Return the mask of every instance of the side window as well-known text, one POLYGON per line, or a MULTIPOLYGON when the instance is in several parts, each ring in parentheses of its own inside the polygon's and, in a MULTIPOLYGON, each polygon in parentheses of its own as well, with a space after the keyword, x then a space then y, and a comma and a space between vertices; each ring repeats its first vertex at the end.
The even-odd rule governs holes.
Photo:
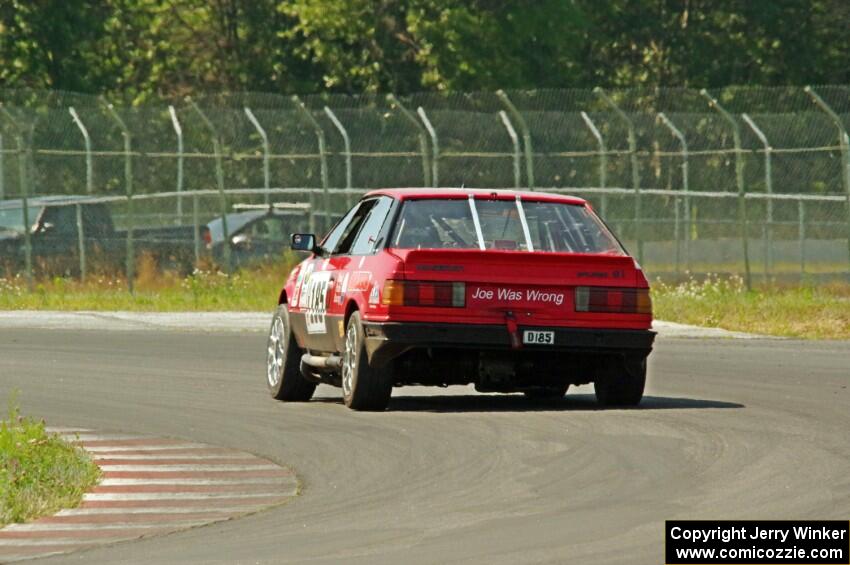
POLYGON ((82 211, 84 227, 85 233, 95 236, 103 237, 113 233, 114 229, 110 213, 105 204, 95 204, 83 206, 82 211))
POLYGON ((76 235, 77 231, 76 220, 76 212, 74 206, 57 206, 46 208, 42 220, 44 224, 50 224, 52 227, 50 231, 51 235, 76 235))
POLYGON ((388 197, 380 197, 369 212, 351 248, 350 254, 355 255, 364 255, 372 253, 379 234, 383 226, 392 203, 392 199, 388 197))
POLYGON ((279 218, 271 216, 257 219, 251 226, 250 231, 253 238, 257 240, 267 241, 277 243, 283 242, 287 239, 283 229, 283 221, 279 218))
POLYGON ((352 247, 354 240, 369 214, 378 201, 377 199, 370 199, 362 202, 348 224, 345 228, 337 246, 333 249, 333 254, 343 255, 349 253, 352 247))
POLYGON ((345 230, 362 204, 358 203, 336 224, 324 239, 321 244, 322 249, 332 253, 340 240, 345 230))

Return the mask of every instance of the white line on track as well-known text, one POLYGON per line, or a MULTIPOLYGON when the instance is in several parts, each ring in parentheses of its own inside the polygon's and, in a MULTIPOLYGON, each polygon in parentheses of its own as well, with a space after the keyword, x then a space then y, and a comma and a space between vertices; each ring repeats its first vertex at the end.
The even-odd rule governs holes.
POLYGON ((142 530, 172 529, 196 526, 208 523, 215 520, 193 520, 187 521, 168 522, 166 525, 160 522, 154 523, 117 523, 104 524, 98 523, 81 523, 77 524, 59 523, 43 523, 15 524, 7 526, 4 530, 11 531, 44 532, 55 532, 89 530, 133 530, 137 529, 142 530))
POLYGON ((85 446, 86 451, 98 454, 114 452, 131 451, 149 451, 154 452, 160 450, 173 450, 210 449, 209 445, 194 443, 151 443, 149 444, 142 444, 123 446, 85 446))
POLYGON ((235 452, 236 453, 219 454, 197 455, 169 454, 142 454, 123 455, 119 452, 112 454, 102 453, 98 452, 92 456, 95 461, 114 459, 130 460, 137 461, 152 461, 178 459, 205 461, 206 460, 216 460, 223 459, 244 460, 252 457, 248 454, 235 452))
POLYGON ((5 563, 9 563, 14 562, 33 559, 37 557, 40 558, 44 558, 65 553, 71 550, 65 550, 51 551, 43 553, 39 553, 38 555, 27 554, 11 555, 5 555, 2 557, 5 563))
POLYGON ((265 492, 251 492, 247 493, 243 492, 191 493, 85 493, 83 501, 124 501, 147 500, 203 500, 221 498, 231 499, 256 498, 285 498, 293 496, 294 493, 282 493, 279 491, 270 490, 265 492))
POLYGON ((99 465, 102 471, 107 472, 156 472, 199 471, 263 471, 280 469, 279 466, 269 463, 264 464, 246 465, 193 465, 189 464, 181 465, 126 465, 122 464, 116 465, 99 465))
POLYGON ((213 479, 177 478, 172 479, 154 478, 108 478, 101 481, 97 486, 142 485, 230 485, 237 487, 244 485, 252 485, 263 484, 276 485, 295 484, 294 478, 290 476, 282 476, 280 477, 258 478, 240 478, 236 477, 230 478, 213 479))
POLYGON ((59 433, 60 436, 67 441, 72 442, 111 441, 142 440, 156 441, 156 438, 146 438, 143 436, 124 434, 108 434, 86 433, 59 433))
POLYGON ((174 514, 215 513, 226 514, 230 515, 243 512, 249 512, 264 507, 261 505, 229 506, 224 507, 218 506, 181 507, 167 506, 135 507, 101 508, 89 508, 67 509, 63 510, 55 515, 59 516, 107 515, 114 514, 174 514))
POLYGON ((4 539, 0 539, 0 548, 9 547, 22 547, 55 546, 70 545, 81 546, 94 545, 102 543, 108 543, 135 539, 144 534, 141 532, 137 534, 123 535, 110 535, 106 532, 103 536, 79 538, 58 538, 54 537, 36 538, 4 539))

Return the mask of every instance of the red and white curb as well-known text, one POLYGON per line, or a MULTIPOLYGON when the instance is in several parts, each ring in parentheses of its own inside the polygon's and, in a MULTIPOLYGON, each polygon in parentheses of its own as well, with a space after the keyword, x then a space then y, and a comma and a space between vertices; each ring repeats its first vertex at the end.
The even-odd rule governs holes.
POLYGON ((0 563, 64 553, 95 546, 171 532, 225 520, 285 502, 296 495, 298 486, 294 473, 268 460, 237 450, 181 440, 124 434, 101 434, 86 429, 48 428, 87 450, 101 470, 101 480, 91 491, 85 494, 81 505, 26 524, 10 524, 0 530, 0 563))

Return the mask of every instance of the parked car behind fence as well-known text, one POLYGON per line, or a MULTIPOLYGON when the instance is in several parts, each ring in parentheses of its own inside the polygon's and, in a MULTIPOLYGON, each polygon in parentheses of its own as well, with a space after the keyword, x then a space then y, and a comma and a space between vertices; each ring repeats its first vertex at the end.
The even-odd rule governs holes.
MULTIPOLYGON (((116 229, 109 206, 85 196, 47 196, 29 199, 27 204, 32 262, 37 274, 79 276, 87 264, 108 271, 121 270, 126 261, 128 230, 116 229)), ((184 274, 192 271, 194 260, 194 226, 167 226, 137 228, 132 229, 134 252, 137 257, 146 254, 151 256, 161 269, 177 270, 184 274)), ((0 201, 0 266, 6 273, 22 271, 25 259, 25 231, 22 199, 0 201)), ((208 229, 204 226, 200 230, 202 239, 208 229)))

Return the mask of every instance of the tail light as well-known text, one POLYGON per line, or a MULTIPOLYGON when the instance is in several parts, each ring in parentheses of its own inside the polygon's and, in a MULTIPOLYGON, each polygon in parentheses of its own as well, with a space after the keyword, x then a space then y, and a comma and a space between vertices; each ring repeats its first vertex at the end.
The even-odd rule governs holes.
POLYGON ((207 246, 210 246, 212 242, 212 239, 210 230, 208 228, 203 231, 203 235, 202 236, 204 241, 207 246))
POLYGON ((597 287, 576 287, 575 292, 575 311, 582 312, 652 314, 652 307, 648 288, 619 288, 597 287))
POLYGON ((456 307, 461 308, 465 306, 465 283, 461 282, 427 281, 413 281, 387 280, 383 286, 382 304, 388 306, 441 307, 456 307))

